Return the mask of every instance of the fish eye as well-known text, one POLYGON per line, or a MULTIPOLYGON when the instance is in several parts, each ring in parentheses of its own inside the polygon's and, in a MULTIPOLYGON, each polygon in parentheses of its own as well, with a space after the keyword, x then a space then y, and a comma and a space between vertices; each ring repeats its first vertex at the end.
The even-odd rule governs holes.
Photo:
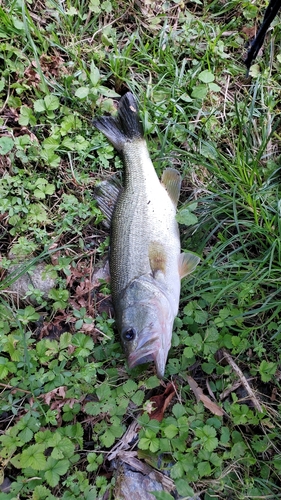
POLYGON ((132 341, 135 338, 136 334, 136 330, 134 328, 130 328, 124 332, 123 335, 123 339, 128 341, 132 341))

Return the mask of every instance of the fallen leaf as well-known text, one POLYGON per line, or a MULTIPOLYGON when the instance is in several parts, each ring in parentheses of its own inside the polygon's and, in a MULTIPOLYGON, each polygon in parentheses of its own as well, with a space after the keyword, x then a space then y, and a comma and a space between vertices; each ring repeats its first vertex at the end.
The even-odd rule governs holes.
POLYGON ((196 381, 191 377, 187 375, 187 380, 189 384, 192 391, 194 392, 197 402, 201 401, 205 407, 215 415, 219 416, 223 416, 225 413, 223 409, 218 406, 218 404, 212 401, 211 400, 208 396, 204 395, 203 391, 202 390, 198 385, 196 381))
POLYGON ((155 408, 149 415, 150 419, 154 419, 160 421, 163 419, 165 410, 166 410, 175 394, 176 394, 176 390, 175 384, 171 383, 169 383, 166 388, 163 394, 158 395, 150 397, 150 402, 154 403, 153 407, 155 408))

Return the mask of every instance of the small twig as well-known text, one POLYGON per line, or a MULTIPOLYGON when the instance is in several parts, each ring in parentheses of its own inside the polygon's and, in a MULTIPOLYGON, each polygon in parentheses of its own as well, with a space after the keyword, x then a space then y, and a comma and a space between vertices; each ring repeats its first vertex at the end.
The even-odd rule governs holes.
POLYGON ((8 384, 0 383, 0 386, 4 388, 4 389, 8 389, 24 392, 24 393, 32 395, 32 392, 27 390, 22 389, 16 386, 12 386, 8 384))
POLYGON ((242 384, 247 392, 255 407, 259 412, 263 412, 262 408, 259 402, 249 384, 246 378, 241 370, 232 358, 227 352, 225 349, 222 349, 223 356, 224 356, 228 363, 232 368, 233 370, 238 376, 242 384))

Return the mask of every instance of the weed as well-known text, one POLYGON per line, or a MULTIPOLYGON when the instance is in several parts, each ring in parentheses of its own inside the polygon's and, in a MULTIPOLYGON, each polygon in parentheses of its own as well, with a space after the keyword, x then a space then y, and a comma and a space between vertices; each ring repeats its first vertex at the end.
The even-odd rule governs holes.
MULTIPOLYGON (((1 110, 0 165, 0 279, 0 427, 0 457, 6 483, 0 484, 0 500, 19 498, 37 500, 115 498, 115 477, 107 457, 123 440, 137 419, 139 430, 129 444, 140 460, 169 475, 179 496, 209 498, 277 498, 281 495, 280 422, 280 223, 279 138, 280 53, 271 49, 280 45, 280 26, 275 22, 263 51, 246 80, 243 64, 246 43, 265 2, 258 6, 249 0, 224 2, 143 2, 89 1, 59 3, 53 0, 44 3, 12 1, 0 7, 0 106, 1 110), (183 280, 179 315, 176 320, 165 376, 174 381, 173 399, 158 404, 164 416, 160 421, 150 417, 161 388, 151 365, 129 371, 124 368, 124 356, 115 331, 110 300, 110 286, 103 275, 99 287, 92 279, 93 269, 108 253, 109 235, 102 225, 103 218, 92 193, 96 182, 122 168, 122 162, 103 136, 92 128, 92 116, 116 111, 115 99, 129 88, 137 95, 150 152, 159 177, 166 166, 177 167, 184 178, 177 220, 180 225, 183 251, 195 251, 204 257, 195 274, 183 280), (47 293, 32 280, 32 272, 38 263, 57 282, 47 293), (222 354, 227 351, 255 394, 253 398, 222 354), (24 295, 16 295, 12 286, 28 275, 24 295), (192 376, 202 393, 196 402, 187 377, 192 376)), ((153 495, 161 500, 174 498, 168 491, 157 491, 153 495)))

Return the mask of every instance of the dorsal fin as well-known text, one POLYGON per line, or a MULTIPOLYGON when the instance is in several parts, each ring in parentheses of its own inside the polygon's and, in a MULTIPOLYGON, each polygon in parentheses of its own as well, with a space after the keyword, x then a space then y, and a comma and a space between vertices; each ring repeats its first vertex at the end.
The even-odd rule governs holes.
POLYGON ((181 181, 182 181, 180 173, 175 169, 171 168, 168 168, 164 170, 164 171, 161 178, 161 182, 164 186, 167 192, 175 206, 177 206, 179 198, 181 185, 181 181))

